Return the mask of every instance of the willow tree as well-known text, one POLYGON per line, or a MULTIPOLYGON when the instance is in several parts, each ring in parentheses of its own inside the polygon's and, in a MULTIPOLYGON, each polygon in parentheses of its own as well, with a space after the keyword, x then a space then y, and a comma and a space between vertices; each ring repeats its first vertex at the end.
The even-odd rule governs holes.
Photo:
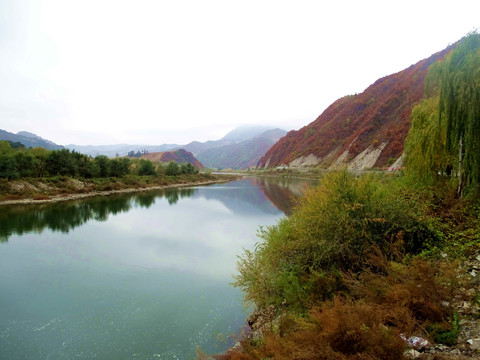
POLYGON ((446 126, 444 116, 439 109, 440 100, 439 95, 440 75, 443 70, 443 61, 438 61, 429 66, 425 81, 425 86, 424 97, 418 104, 413 107, 410 118, 411 124, 405 143, 405 163, 410 173, 415 174, 420 180, 424 181, 434 180, 440 176, 451 175, 453 171, 453 165, 456 159, 447 151, 446 140, 446 126))
POLYGON ((412 109, 411 118, 411 127, 405 142, 406 162, 407 168, 423 180, 431 180, 440 175, 450 175, 451 170, 452 158, 446 149, 446 128, 439 119, 439 98, 437 93, 437 95, 424 99, 412 109))
POLYGON ((446 149, 452 154, 457 154, 456 168, 458 176, 458 192, 461 193, 464 187, 475 190, 479 190, 480 184, 480 35, 475 32, 463 38, 453 51, 434 69, 438 76, 439 86, 439 123, 445 122, 446 134, 446 149))

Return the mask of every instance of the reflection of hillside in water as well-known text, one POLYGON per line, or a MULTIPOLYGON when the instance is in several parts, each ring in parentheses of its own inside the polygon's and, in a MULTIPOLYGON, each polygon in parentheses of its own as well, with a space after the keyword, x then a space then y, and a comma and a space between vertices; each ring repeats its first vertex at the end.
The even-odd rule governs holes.
POLYGON ((303 191, 314 183, 312 180, 306 180, 275 177, 246 177, 246 178, 225 184, 207 188, 199 188, 194 197, 202 197, 208 199, 215 199, 222 202, 229 209, 235 213, 247 214, 254 215, 259 212, 277 214, 281 211, 286 214, 290 214, 295 202, 295 199, 302 195, 303 191))
POLYGON ((215 200, 219 201, 227 208, 235 214, 240 214, 249 216, 253 216, 264 213, 273 214, 278 214, 279 210, 271 203, 262 190, 250 181, 246 179, 242 179, 224 184, 220 184, 215 186, 205 187, 200 187, 193 198, 204 198, 208 200, 215 200))
POLYGON ((128 212, 134 206, 148 208, 153 205, 158 198, 165 197, 169 204, 173 205, 181 198, 192 196, 196 189, 190 188, 183 188, 179 189, 167 189, 163 191, 158 191, 112 195, 108 196, 94 197, 82 200, 34 205, 20 205, 3 207, 0 213, 0 242, 5 242, 13 234, 21 234, 35 232, 39 233, 48 228, 53 231, 68 232, 76 227, 80 226, 91 220, 106 221, 110 215, 114 215, 123 212, 128 212))
POLYGON ((278 177, 255 177, 248 179, 257 187, 262 189, 266 197, 279 209, 286 214, 290 215, 296 202, 296 199, 300 197, 308 187, 316 184, 317 180, 312 180, 278 177))

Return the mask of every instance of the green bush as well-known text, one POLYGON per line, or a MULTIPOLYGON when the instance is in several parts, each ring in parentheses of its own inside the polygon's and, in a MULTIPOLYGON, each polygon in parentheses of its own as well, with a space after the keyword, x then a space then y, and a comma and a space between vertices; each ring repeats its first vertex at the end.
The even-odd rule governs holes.
POLYGON ((327 299, 336 291, 342 288, 342 273, 361 270, 368 254, 377 248, 390 259, 406 253, 416 253, 421 250, 424 241, 434 242, 435 235, 422 215, 422 208, 415 202, 415 198, 401 183, 398 179, 372 174, 357 178, 346 171, 329 174, 323 178, 320 186, 306 193, 290 217, 281 219, 277 225, 260 230, 259 235, 262 240, 253 251, 246 251, 238 262, 239 274, 233 283, 245 291, 247 300, 262 308, 270 305, 295 307, 297 311, 302 311, 316 301, 327 299))
POLYGON ((142 175, 156 175, 156 172, 154 164, 150 161, 149 160, 141 159, 139 163, 138 171, 138 175, 144 176, 142 175))
POLYGON ((165 174, 168 176, 176 176, 180 174, 180 167, 177 162, 171 161, 170 161, 166 167, 165 170, 165 174))

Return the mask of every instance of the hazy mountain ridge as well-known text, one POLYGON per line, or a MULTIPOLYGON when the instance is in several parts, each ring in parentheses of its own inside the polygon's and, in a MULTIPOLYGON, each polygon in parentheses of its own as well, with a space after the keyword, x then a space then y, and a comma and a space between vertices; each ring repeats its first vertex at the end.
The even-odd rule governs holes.
POLYGON ((100 145, 78 145, 71 144, 64 146, 70 150, 74 150, 77 152, 94 157, 98 155, 105 155, 109 157, 122 156, 126 156, 128 152, 133 150, 134 152, 141 151, 145 150, 149 152, 162 152, 176 149, 181 145, 174 144, 152 145, 140 145, 136 144, 132 145, 126 144, 100 145))
POLYGON ((56 144, 51 141, 44 139, 37 135, 26 131, 21 131, 16 134, 0 129, 0 140, 6 140, 14 142, 19 142, 23 144, 26 148, 33 147, 42 147, 47 149, 52 150, 62 149, 64 147, 56 144))
POLYGON ((252 138, 228 145, 208 149, 198 154, 197 157, 206 167, 219 168, 238 168, 245 169, 256 165, 261 157, 282 137, 286 135, 286 131, 276 128, 278 129, 270 129, 252 138))
POLYGON ((202 143, 197 141, 190 142, 186 145, 180 147, 186 150, 192 152, 196 156, 205 151, 211 149, 240 143, 240 142, 248 140, 260 135, 266 131, 274 129, 273 127, 265 126, 241 126, 234 129, 227 133, 225 136, 218 140, 210 140, 202 143))
POLYGON ((424 81, 428 66, 444 57, 454 46, 449 47, 415 64, 404 70, 377 80, 362 93, 343 97, 334 102, 313 122, 297 131, 291 131, 273 146, 260 160, 258 164, 259 168, 282 166, 300 167, 320 165, 326 167, 336 164, 347 164, 354 169, 388 166, 401 156, 405 139, 410 126, 410 114, 413 107, 424 95, 424 81))
POLYGON ((276 129, 266 126, 241 126, 231 131, 219 140, 210 140, 205 142, 193 141, 185 145, 172 144, 152 145, 130 145, 126 144, 108 145, 67 145, 66 148, 94 157, 98 155, 105 155, 110 157, 121 156, 125 156, 131 151, 137 152, 145 150, 150 153, 159 153, 170 152, 182 149, 192 154, 198 162, 208 167, 220 167, 247 168, 250 166, 255 166, 262 155, 280 138, 286 134, 285 130, 276 129))

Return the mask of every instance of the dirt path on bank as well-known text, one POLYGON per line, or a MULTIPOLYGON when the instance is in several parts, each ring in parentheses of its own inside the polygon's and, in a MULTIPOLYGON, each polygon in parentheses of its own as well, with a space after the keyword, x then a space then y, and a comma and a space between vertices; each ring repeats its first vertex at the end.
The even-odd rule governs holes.
POLYGON ((201 186, 229 182, 236 179, 228 178, 230 179, 220 179, 204 181, 193 182, 163 185, 157 185, 142 187, 102 191, 94 191, 82 193, 64 194, 54 195, 50 195, 45 199, 24 198, 22 199, 4 200, 0 201, 0 205, 35 204, 52 203, 62 201, 74 200, 97 196, 108 196, 116 194, 151 191, 152 190, 160 190, 170 188, 197 186, 201 186))

